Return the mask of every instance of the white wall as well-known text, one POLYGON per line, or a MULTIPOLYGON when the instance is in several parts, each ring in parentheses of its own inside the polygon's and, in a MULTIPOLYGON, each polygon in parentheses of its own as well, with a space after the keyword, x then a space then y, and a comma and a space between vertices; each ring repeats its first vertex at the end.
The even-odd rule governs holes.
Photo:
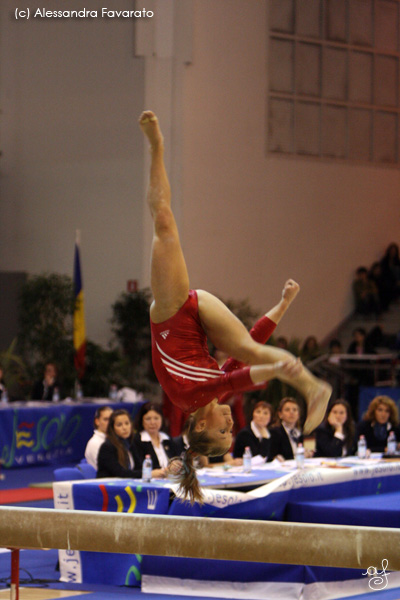
POLYGON ((399 169, 339 164, 334 162, 266 156, 267 74, 267 7, 264 1, 222 0, 197 0, 195 4, 194 61, 187 73, 184 102, 184 167, 183 198, 184 226, 183 241, 193 287, 203 287, 224 297, 249 298, 255 307, 266 309, 277 300, 284 280, 289 276, 297 279, 301 285, 301 295, 278 329, 283 334, 301 336, 313 334, 322 339, 352 310, 350 286, 354 268, 379 258, 390 241, 400 242, 399 169))
MULTIPOLYGON (((111 305, 125 288, 127 279, 140 279, 143 206, 143 144, 137 128, 137 119, 143 104, 143 61, 134 57, 134 25, 131 19, 45 19, 15 20, 13 13, 16 3, 12 0, 3 0, 1 4, 1 148, 2 152, 0 210, 0 270, 21 270, 36 274, 48 271, 72 274, 75 230, 81 229, 81 254, 86 305, 87 332, 90 339, 105 344, 110 338, 111 305)), ((84 3, 77 0, 61 1, 48 0, 38 3, 47 9, 98 9, 105 3, 95 0, 84 3)), ((118 9, 132 9, 131 0, 118 0, 118 9)), ((24 7, 39 7, 37 3, 24 1, 24 7)))
MULTIPOLYGON (((176 117, 182 105, 182 137, 178 142, 182 177, 179 191, 181 234, 193 287, 203 287, 226 298, 248 298, 260 311, 277 301, 284 280, 291 275, 301 283, 302 293, 278 330, 285 335, 326 335, 351 309, 350 284, 354 268, 378 258, 390 241, 400 241, 399 170, 266 155, 267 73, 267 2, 263 0, 194 0, 193 63, 184 68, 183 82, 171 81, 176 117)), ((74 229, 82 229, 82 254, 88 336, 104 345, 110 338, 111 304, 125 287, 127 279, 138 278, 141 285, 149 283, 144 258, 148 253, 141 240, 148 240, 149 224, 144 231, 143 143, 135 122, 146 101, 144 59, 133 58, 133 24, 131 20, 41 20, 15 21, 12 16, 14 0, 1 0, 0 75, 2 114, 1 125, 0 270, 53 271, 72 274, 74 229)), ((39 5, 49 8, 83 8, 81 0, 43 0, 39 5)), ((132 9, 132 0, 118 0, 118 9, 132 9)), ((101 8, 101 0, 88 0, 85 7, 101 8)), ((37 3, 26 0, 24 5, 37 8, 37 3)))

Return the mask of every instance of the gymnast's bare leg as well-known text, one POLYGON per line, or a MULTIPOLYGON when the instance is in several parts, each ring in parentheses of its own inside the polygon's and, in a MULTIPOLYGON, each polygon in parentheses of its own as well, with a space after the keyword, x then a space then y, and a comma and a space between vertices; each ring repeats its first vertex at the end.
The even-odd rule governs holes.
MULTIPOLYGON (((159 323, 173 316, 187 300, 189 289, 189 280, 186 265, 180 243, 178 230, 171 208, 171 193, 163 158, 164 149, 163 138, 157 119, 152 111, 144 111, 138 121, 150 144, 151 159, 150 182, 147 198, 154 224, 151 266, 151 285, 154 298, 150 311, 153 322, 159 323)), ((293 366, 294 357, 289 353, 271 346, 265 346, 254 341, 245 327, 227 307, 213 295, 198 289, 199 314, 202 324, 209 339, 218 348, 234 358, 252 366, 249 374, 255 384, 276 377, 291 384, 304 396, 308 406, 307 420, 304 427, 305 433, 312 431, 322 421, 331 392, 330 386, 314 377, 304 366, 293 366)))
POLYGON ((144 111, 139 120, 140 125, 150 144, 151 160, 149 185, 147 198, 153 221, 153 234, 151 264, 151 286, 154 299, 150 311, 152 321, 156 323, 163 322, 178 312, 187 299, 189 291, 189 278, 180 242, 177 226, 171 208, 171 196, 170 187, 164 164, 164 143, 162 134, 159 127, 157 117, 150 111, 144 111))

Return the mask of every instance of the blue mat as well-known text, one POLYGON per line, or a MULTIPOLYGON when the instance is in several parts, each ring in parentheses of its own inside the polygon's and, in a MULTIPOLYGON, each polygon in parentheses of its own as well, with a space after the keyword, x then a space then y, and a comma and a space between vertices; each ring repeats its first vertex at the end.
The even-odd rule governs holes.
MULTIPOLYGON (((29 487, 30 484, 51 482, 54 480, 53 473, 56 467, 55 465, 48 465, 44 466, 34 466, 27 468, 18 468, 8 469, 2 468, 0 472, 4 477, 4 479, 0 480, 0 490, 21 488, 25 487, 29 487)), ((76 462, 72 465, 62 465, 65 466, 75 466, 76 462)))
POLYGON ((390 493, 328 500, 310 501, 302 501, 289 503, 287 507, 287 520, 297 522, 369 526, 373 523, 375 527, 400 527, 400 492, 392 492, 390 493))

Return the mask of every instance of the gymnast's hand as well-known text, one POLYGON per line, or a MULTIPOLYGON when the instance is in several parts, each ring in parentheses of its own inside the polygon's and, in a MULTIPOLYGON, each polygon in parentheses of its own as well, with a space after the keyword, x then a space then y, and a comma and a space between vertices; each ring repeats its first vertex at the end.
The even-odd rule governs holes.
POLYGON ((280 375, 291 378, 298 376, 302 372, 303 366, 300 358, 294 358, 286 361, 280 361, 276 362, 273 366, 277 377, 280 375))
POLYGON ((300 290, 300 288, 299 284, 292 279, 288 279, 290 280, 287 280, 284 286, 282 293, 282 299, 285 300, 289 305, 294 300, 300 290))

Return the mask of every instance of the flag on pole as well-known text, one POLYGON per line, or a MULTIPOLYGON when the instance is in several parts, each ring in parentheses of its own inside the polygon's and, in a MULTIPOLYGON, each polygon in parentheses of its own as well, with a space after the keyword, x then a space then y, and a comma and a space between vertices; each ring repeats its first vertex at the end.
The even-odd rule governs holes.
POLYGON ((86 339, 86 334, 84 310, 84 299, 80 260, 80 232, 77 230, 76 235, 74 261, 74 296, 75 302, 73 318, 73 333, 74 355, 74 362, 78 378, 81 379, 84 373, 85 369, 86 339))

